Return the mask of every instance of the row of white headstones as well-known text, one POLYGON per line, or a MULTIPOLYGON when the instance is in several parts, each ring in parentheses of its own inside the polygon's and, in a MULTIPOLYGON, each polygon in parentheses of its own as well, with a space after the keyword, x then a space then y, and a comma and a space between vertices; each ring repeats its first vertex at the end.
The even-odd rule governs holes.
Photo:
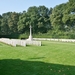
POLYGON ((41 41, 37 41, 31 40, 33 41, 27 40, 14 39, 5 38, 1 38, 0 41, 1 42, 5 43, 9 45, 15 46, 20 45, 21 46, 32 45, 41 46, 41 41))
POLYGON ((67 42, 75 42, 75 39, 58 39, 46 38, 34 38, 34 40, 43 40, 52 41, 56 41, 67 42))

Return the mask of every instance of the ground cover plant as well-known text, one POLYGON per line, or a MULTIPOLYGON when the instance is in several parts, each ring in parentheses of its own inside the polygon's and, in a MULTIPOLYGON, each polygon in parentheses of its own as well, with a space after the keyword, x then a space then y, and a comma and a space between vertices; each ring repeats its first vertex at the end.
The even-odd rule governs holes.
POLYGON ((0 43, 0 75, 75 75, 75 43, 62 42, 48 41, 42 41, 42 45, 41 47, 37 46, 33 46, 21 47, 20 46, 14 47, 7 45, 3 43, 0 43))

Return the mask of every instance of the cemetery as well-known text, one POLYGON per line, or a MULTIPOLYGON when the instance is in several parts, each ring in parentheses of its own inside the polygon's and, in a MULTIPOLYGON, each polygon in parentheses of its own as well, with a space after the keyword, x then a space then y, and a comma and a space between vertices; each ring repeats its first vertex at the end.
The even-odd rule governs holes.
POLYGON ((32 34, 31 25, 30 26, 30 33, 29 38, 25 40, 15 39, 3 38, 0 39, 0 42, 2 42, 6 44, 11 45, 16 47, 18 45, 22 46, 31 45, 41 46, 41 41, 37 41, 32 38, 32 34))
MULTIPOLYGON (((51 3, 52 5, 51 1, 53 1, 53 4, 54 4, 59 1, 54 0, 56 1, 50 0, 49 1, 43 0, 32 0, 32 2, 31 2, 27 0, 21 1, 23 0, 15 1, 17 0, 2 0, 1 3, 0 5, 2 14, 0 14, 0 75, 75 75, 75 0, 69 0, 65 3, 60 4, 50 8, 51 3), (23 10, 24 9, 25 9, 26 5, 30 5, 30 3, 34 3, 26 10, 23 10), (8 12, 3 13, 6 9, 9 10, 9 7, 11 11, 6 11, 8 12), (46 7, 45 5, 43 5, 47 2, 47 6, 49 6, 49 7, 46 7), (22 11, 18 12, 18 10, 22 10, 24 11, 22 11), (4 11, 2 13, 2 11, 4 7, 4 11), (13 9, 13 8, 15 8, 14 12, 13 9), (40 4, 41 5, 38 5, 36 4, 40 4), (6 4, 6 8, 5 6, 6 4), (12 5, 12 9, 11 7, 12 5), (3 1, 3 4, 2 2, 3 1), (34 6, 35 5, 37 6, 34 6), (18 9, 17 8, 18 6, 18 9)), ((63 0, 59 0, 61 1, 59 2, 65 1, 63 0)))
POLYGON ((68 42, 75 42, 75 40, 73 39, 57 39, 45 38, 33 38, 32 35, 32 28, 30 24, 30 33, 29 38, 25 40, 23 39, 14 39, 4 38, 0 38, 0 42, 7 43, 5 44, 11 45, 16 47, 18 45, 22 46, 31 45, 41 46, 41 41, 44 40, 51 41, 55 41, 68 42), (37 41, 36 42, 36 40, 37 40, 37 41))

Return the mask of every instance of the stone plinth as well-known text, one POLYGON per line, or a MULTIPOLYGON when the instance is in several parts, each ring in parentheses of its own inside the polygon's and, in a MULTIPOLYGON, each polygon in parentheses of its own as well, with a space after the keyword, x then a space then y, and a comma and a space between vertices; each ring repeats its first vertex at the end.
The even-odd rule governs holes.
POLYGON ((33 40, 32 35, 32 26, 30 24, 30 34, 28 39, 26 40, 31 41, 33 40))

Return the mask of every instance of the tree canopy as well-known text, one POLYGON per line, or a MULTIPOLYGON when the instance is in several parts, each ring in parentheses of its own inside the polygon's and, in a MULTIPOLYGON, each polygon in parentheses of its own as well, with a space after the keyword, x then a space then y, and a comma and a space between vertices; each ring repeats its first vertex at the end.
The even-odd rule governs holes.
MULTIPOLYGON (((4 14, 0 15, 0 35, 4 35, 19 34, 28 33, 29 31, 29 25, 32 25, 33 30, 32 28, 34 34, 41 33, 43 34, 44 33, 51 35, 60 35, 58 36, 63 35, 63 36, 65 35, 69 35, 74 36, 75 34, 75 0, 70 0, 66 3, 63 3, 54 7, 55 8, 48 8, 44 6, 35 7, 37 6, 35 6, 29 7, 27 11, 24 11, 20 13, 12 12, 2 13, 4 14)), ((73 38, 72 36, 71 38, 73 38)))

